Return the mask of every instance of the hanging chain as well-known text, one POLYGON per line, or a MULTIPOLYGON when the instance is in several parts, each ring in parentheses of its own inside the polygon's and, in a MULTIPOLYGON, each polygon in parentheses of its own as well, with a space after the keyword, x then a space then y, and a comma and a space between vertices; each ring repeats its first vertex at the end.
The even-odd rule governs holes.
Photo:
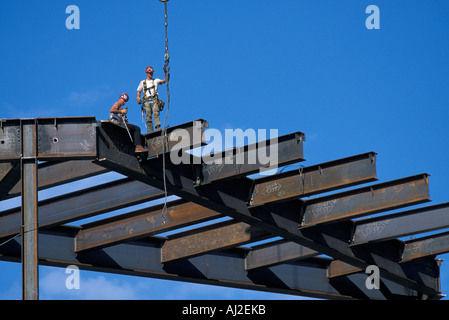
POLYGON ((167 131, 169 118, 170 96, 169 84, 170 72, 169 60, 168 41, 168 25, 167 2, 168 0, 164 1, 165 13, 164 17, 165 19, 165 45, 164 64, 163 68, 164 72, 167 91, 167 103, 166 114, 164 119, 164 123, 162 131, 163 147, 163 174, 164 194, 165 198, 164 202, 164 206, 162 210, 162 223, 164 224, 166 223, 167 205, 167 199, 168 195, 167 191, 166 174, 166 168, 165 164, 166 159, 165 154, 168 147, 167 131))

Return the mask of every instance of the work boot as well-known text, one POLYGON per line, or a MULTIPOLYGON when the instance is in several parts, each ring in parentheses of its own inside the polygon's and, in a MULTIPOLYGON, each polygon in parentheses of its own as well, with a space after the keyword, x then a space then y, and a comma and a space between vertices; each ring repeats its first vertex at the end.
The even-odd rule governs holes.
POLYGON ((137 145, 135 148, 135 153, 141 153, 148 152, 149 150, 145 148, 141 145, 137 145))

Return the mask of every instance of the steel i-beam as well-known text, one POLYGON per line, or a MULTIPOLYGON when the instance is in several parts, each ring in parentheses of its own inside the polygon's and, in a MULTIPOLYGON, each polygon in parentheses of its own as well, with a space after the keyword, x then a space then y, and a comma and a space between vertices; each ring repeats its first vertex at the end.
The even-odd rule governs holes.
POLYGON ((38 300, 38 231, 37 218, 38 214, 37 195, 37 125, 35 120, 24 120, 22 123, 22 154, 21 161, 22 183, 22 205, 21 209, 22 217, 22 237, 23 241, 22 246, 22 278, 23 300, 38 300))

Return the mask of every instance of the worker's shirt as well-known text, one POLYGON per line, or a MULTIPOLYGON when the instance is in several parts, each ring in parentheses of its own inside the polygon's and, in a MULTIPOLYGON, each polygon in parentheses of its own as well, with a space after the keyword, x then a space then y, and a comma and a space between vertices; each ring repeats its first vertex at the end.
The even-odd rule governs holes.
POLYGON ((152 79, 150 80, 146 79, 141 81, 137 89, 137 91, 139 91, 140 92, 144 90, 144 81, 146 82, 146 86, 147 90, 145 90, 144 95, 144 97, 149 98, 153 98, 157 92, 157 88, 160 83, 163 80, 155 78, 157 79, 152 79))

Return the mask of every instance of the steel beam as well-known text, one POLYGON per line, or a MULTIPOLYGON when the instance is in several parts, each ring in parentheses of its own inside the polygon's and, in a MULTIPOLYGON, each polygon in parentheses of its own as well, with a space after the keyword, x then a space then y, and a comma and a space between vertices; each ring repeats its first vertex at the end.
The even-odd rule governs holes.
POLYGON ((302 167, 298 170, 286 172, 255 180, 252 196, 250 200, 250 205, 255 206, 276 201, 309 196, 319 193, 330 191, 376 180, 376 153, 372 152, 307 167, 302 167))
POLYGON ((194 121, 167 128, 165 138, 166 144, 164 149, 164 139, 163 132, 156 131, 151 133, 144 134, 145 145, 149 149, 148 158, 152 158, 161 155, 164 151, 168 153, 173 150, 184 151, 201 146, 205 144, 204 133, 205 129, 209 126, 207 120, 199 119, 194 121))
POLYGON ((409 261, 423 257, 429 256, 433 256, 449 252, 449 232, 443 232, 445 233, 440 233, 429 236, 407 241, 405 241, 404 247, 402 255, 400 262, 405 262, 409 261))
POLYGON ((411 205, 429 201, 428 174, 422 174, 414 176, 378 184, 345 192, 317 198, 305 201, 301 224, 302 227, 307 227, 327 222, 335 222, 341 220, 354 218, 411 205))
POLYGON ((21 162, 22 184, 21 229, 22 241, 22 294, 24 300, 36 300, 39 298, 38 271, 38 207, 37 184, 37 124, 35 120, 25 120, 21 123, 22 135, 22 153, 21 162))
MULTIPOLYGON (((164 192, 158 189, 128 178, 115 181, 48 199, 39 202, 39 226, 46 227, 66 223, 84 218, 148 201, 160 198, 164 196, 164 192)), ((20 208, 16 208, 0 212, 0 238, 16 234, 20 231, 21 224, 20 217, 20 208)))
POLYGON ((268 232, 245 223, 241 222, 236 222, 231 220, 184 232, 169 236, 167 240, 162 247, 162 257, 161 261, 164 263, 195 256, 218 250, 222 250, 260 240, 270 236, 268 232))
POLYGON ((290 241, 282 240, 272 242, 252 247, 245 259, 245 266, 246 270, 250 270, 265 267, 272 266, 288 262, 301 260, 313 257, 320 254, 319 252, 290 241))
POLYGON ((97 155, 96 137, 97 123, 94 117, 62 117, 60 118, 37 118, 38 126, 38 157, 40 160, 85 159, 95 159, 97 155))
POLYGON ((16 162, 4 163, 0 163, 0 200, 5 199, 7 195, 13 188, 20 180, 21 173, 20 175, 21 168, 20 163, 15 161, 16 162))
POLYGON ((0 162, 3 161, 19 160, 21 156, 21 119, 0 119, 0 162))
MULTIPOLYGON (((97 124, 94 117, 62 117, 60 118, 36 118, 37 140, 37 158, 40 160, 51 160, 92 159, 96 158, 97 153, 96 144, 96 132, 97 124)), ((9 119, 7 120, 0 120, 0 161, 17 160, 21 157, 20 136, 21 119, 9 119)))
MULTIPOLYGON (((47 162, 38 164, 38 173, 39 177, 38 186, 38 190, 42 190, 78 180, 109 172, 110 171, 91 162, 93 160, 72 160, 74 161, 51 162, 47 162)), ((20 195, 21 189, 21 183, 19 180, 5 198, 12 198, 20 195)))
MULTIPOLYGON (((204 144, 204 131, 208 126, 207 120, 199 119, 194 121, 167 128, 165 136, 163 136, 164 132, 158 131, 143 135, 143 142, 148 149, 147 159, 150 159, 161 156, 163 152, 167 153, 174 152, 183 152, 200 146, 204 144)), ((107 144, 109 150, 117 149, 132 155, 134 154, 134 147, 129 138, 125 128, 119 125, 114 124, 108 121, 100 121, 100 138, 102 142, 107 144)))
MULTIPOLYGON (((343 277, 345 283, 327 279, 327 272, 331 260, 327 259, 316 258, 264 268, 249 271, 244 268, 244 260, 249 249, 238 248, 222 252, 206 254, 201 256, 166 264, 160 263, 161 249, 164 239, 156 238, 148 238, 144 240, 130 241, 106 248, 82 253, 74 253, 74 237, 79 231, 78 227, 57 227, 50 230, 40 230, 39 239, 41 244, 40 257, 40 264, 65 268, 69 265, 76 265, 81 269, 164 279, 264 291, 328 299, 350 299, 354 298, 371 299, 386 299, 380 290, 369 290, 365 287, 366 275, 356 274, 343 277), (342 294, 349 285, 353 288, 352 294, 342 294)), ((0 247, 0 259, 10 261, 20 261, 20 248, 21 238, 19 237, 0 247)), ((414 291, 391 282, 386 282, 389 291, 398 298, 407 299, 418 299, 419 295, 414 291)))
POLYGON ((327 270, 327 275, 329 279, 334 278, 355 273, 362 272, 364 271, 364 269, 358 268, 351 265, 338 260, 333 260, 330 264, 327 270))
MULTIPOLYGON (((195 179, 190 166, 175 166, 167 161, 166 166, 166 178, 168 191, 185 199, 232 217, 240 221, 248 223, 266 230, 275 236, 279 236, 353 265, 360 268, 365 268, 373 263, 373 257, 361 258, 355 255, 349 244, 350 236, 344 239, 340 239, 332 235, 324 234, 320 231, 313 234, 298 229, 298 210, 281 210, 279 205, 275 206, 262 206, 252 209, 247 208, 247 203, 250 186, 246 185, 246 181, 239 181, 226 189, 224 185, 214 183, 205 187, 194 187, 195 179)), ((101 139, 99 139, 99 155, 102 161, 98 164, 159 188, 163 188, 163 177, 162 164, 156 161, 148 165, 139 162, 133 157, 120 150, 111 150, 106 143, 101 147, 101 139)), ((409 272, 405 273, 396 261, 376 260, 382 270, 384 277, 400 284, 428 295, 434 295, 440 293, 435 281, 420 278, 409 272)), ((428 268, 436 268, 430 260, 428 268)))
POLYGON ((251 174, 256 173, 262 168, 271 167, 276 167, 298 162, 304 161, 303 149, 304 133, 300 132, 296 132, 279 137, 248 145, 241 147, 236 147, 232 149, 215 153, 209 156, 203 156, 204 163, 201 164, 201 169, 196 171, 196 178, 197 184, 205 184, 228 178, 234 178, 251 174), (273 163, 265 163, 259 155, 262 155, 269 159, 274 158, 273 163), (276 152, 276 156, 272 157, 274 152, 276 152))
POLYGON ((169 203, 165 212, 163 209, 164 204, 139 210, 129 213, 120 215, 82 226, 82 228, 77 235, 75 249, 78 252, 85 250, 114 245, 121 242, 144 237, 168 231, 173 229, 187 226, 191 224, 203 222, 212 219, 220 217, 221 214, 193 203, 189 203, 183 200, 177 200, 169 203))
POLYGON ((360 220, 355 223, 354 235, 352 241, 353 246, 374 241, 382 241, 399 237, 441 229, 449 227, 449 203, 440 204, 428 206, 417 209, 401 212, 373 218, 360 220))

